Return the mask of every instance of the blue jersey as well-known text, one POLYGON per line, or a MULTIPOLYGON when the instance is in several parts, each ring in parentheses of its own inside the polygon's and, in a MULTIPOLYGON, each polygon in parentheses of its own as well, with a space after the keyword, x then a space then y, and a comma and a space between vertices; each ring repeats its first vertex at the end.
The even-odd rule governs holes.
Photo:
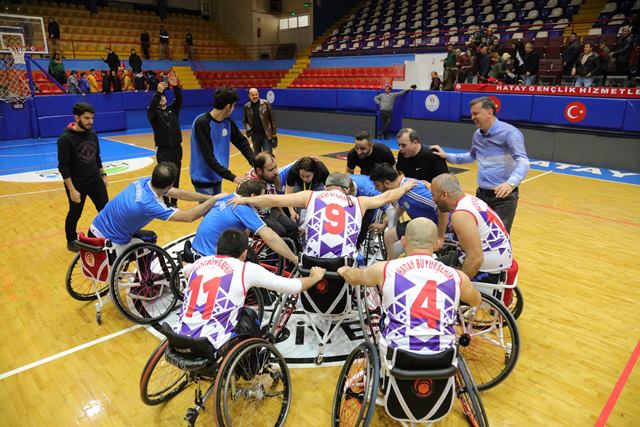
POLYGON ((368 175, 364 175, 350 174, 349 176, 356 186, 356 191, 355 196, 357 197, 362 196, 373 197, 381 194, 376 188, 374 183, 368 175))
POLYGON ((284 194, 286 190, 286 186, 287 176, 289 172, 289 171, 295 163, 296 162, 293 162, 281 168, 278 168, 279 172, 278 174, 279 178, 280 187, 275 190, 280 194, 284 194))
POLYGON ((228 203, 237 194, 232 194, 217 201, 211 209, 204 217, 197 230, 192 246, 199 254, 206 256, 217 255, 217 241, 220 235, 228 228, 234 228, 242 230, 248 229, 254 234, 258 232, 265 224, 259 216, 255 209, 247 205, 238 205, 234 207, 229 206, 228 203))
MULTIPOLYGON (((417 182, 415 186, 398 200, 398 205, 404 209, 411 219, 422 217, 430 219, 437 224, 438 220, 437 211, 437 207, 433 199, 432 194, 422 182, 417 182)), ((404 184, 407 180, 407 178, 403 178, 401 184, 404 184)))
POLYGON ((154 219, 168 220, 178 209, 167 207, 151 188, 151 178, 142 178, 129 185, 105 206, 103 210, 99 212, 92 225, 102 236, 118 244, 126 244, 130 242, 134 233, 141 229, 154 219))
POLYGON ((219 164, 227 168, 229 167, 232 126, 230 120, 226 119, 220 122, 212 119, 210 113, 208 112, 197 117, 192 124, 192 129, 190 145, 191 150, 190 163, 190 172, 191 180, 196 183, 217 183, 222 182, 223 178, 210 167, 207 162, 198 141, 198 130, 207 131, 211 139, 213 155, 219 164))

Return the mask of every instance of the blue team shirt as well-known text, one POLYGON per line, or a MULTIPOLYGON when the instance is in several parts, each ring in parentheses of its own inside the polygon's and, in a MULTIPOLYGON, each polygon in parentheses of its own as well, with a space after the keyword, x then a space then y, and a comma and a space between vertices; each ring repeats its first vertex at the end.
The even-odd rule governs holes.
POLYGON ((281 168, 279 168, 279 174, 278 172, 280 187, 275 190, 280 194, 284 194, 286 191, 286 186, 287 176, 289 172, 289 171, 295 163, 296 162, 293 162, 281 168))
MULTIPOLYGON (((438 220, 437 211, 437 207, 433 199, 432 194, 422 182, 418 182, 415 186, 398 200, 398 205, 402 207, 409 216, 412 219, 420 217, 428 218, 437 224, 438 220)), ((407 178, 403 178, 401 184, 404 184, 407 180, 407 178)))
POLYGON ((349 176, 356 185, 356 192, 355 196, 359 197, 361 196, 372 197, 382 194, 375 188, 375 184, 368 175, 350 174, 349 176))
MULTIPOLYGON (((219 183, 223 180, 206 162, 200 150, 197 139, 195 129, 196 123, 202 116, 211 114, 207 112, 195 119, 192 125, 192 130, 190 144, 191 149, 190 166, 190 175, 192 181, 202 183, 219 183)), ((231 129, 231 124, 229 118, 219 122, 211 119, 208 120, 209 132, 213 146, 212 148, 215 159, 226 168, 228 168, 230 159, 231 129)))
POLYGON ((217 201, 211 209, 204 217, 197 230, 192 246, 199 254, 206 256, 217 255, 217 241, 222 232, 229 228, 234 228, 242 230, 248 229, 254 234, 258 232, 265 224, 259 216, 255 209, 247 205, 238 205, 233 208, 227 204, 237 194, 232 194, 217 201))
POLYGON ((142 178, 129 185, 105 206, 103 210, 99 212, 92 225, 102 236, 118 244, 126 244, 130 242, 134 233, 141 229, 154 219, 168 220, 178 209, 166 207, 161 197, 157 197, 151 187, 151 178, 142 178))

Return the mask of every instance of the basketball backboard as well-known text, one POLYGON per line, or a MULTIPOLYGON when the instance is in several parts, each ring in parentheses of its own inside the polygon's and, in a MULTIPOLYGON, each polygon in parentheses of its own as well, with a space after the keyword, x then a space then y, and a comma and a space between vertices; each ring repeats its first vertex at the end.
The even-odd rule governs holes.
POLYGON ((0 14, 0 53, 9 53, 9 47, 14 46, 24 46, 26 49, 26 53, 31 53, 44 54, 48 53, 47 38, 43 19, 42 17, 6 14, 0 14))

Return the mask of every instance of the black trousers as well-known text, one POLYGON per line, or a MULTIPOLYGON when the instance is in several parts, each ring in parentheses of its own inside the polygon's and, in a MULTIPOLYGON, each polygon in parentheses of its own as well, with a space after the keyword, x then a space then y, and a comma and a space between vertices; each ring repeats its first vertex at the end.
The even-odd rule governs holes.
POLYGON ((77 238, 77 225, 82 213, 86 198, 89 197, 93 203, 97 211, 100 212, 109 201, 107 190, 105 185, 102 179, 98 179, 90 184, 82 187, 76 187, 76 190, 80 192, 81 196, 81 200, 80 203, 76 203, 71 200, 69 191, 65 184, 65 190, 69 205, 69 210, 66 217, 65 224, 65 231, 67 242, 74 242, 77 238))
POLYGON ((295 242, 297 241, 298 231, 297 225, 286 215, 279 209, 272 208, 269 215, 263 219, 266 225, 276 232, 279 236, 291 238, 295 242))
POLYGON ((393 112, 391 111, 384 111, 380 110, 381 126, 380 135, 382 138, 386 138, 386 134, 391 124, 392 116, 393 112))
POLYGON ((494 191, 490 189, 486 189, 478 188, 476 192, 476 197, 486 202, 498 215, 501 219, 507 231, 511 234, 511 229, 514 219, 519 197, 519 189, 516 187, 508 197, 504 198, 497 198, 494 191))
POLYGON ((143 53, 144 58, 148 60, 150 59, 149 51, 150 47, 150 43, 142 43, 141 46, 143 53))
POLYGON ((267 138, 265 134, 256 134, 254 133, 251 137, 254 152, 256 155, 262 151, 265 151, 270 153, 274 152, 271 144, 271 140, 267 138))
MULTIPOLYGON (((177 166, 179 172, 178 176, 175 181, 173 187, 179 188, 180 180, 180 175, 181 165, 183 153, 181 144, 176 146, 157 146, 156 157, 158 163, 163 162, 170 162, 177 166)), ((165 198, 165 203, 175 203, 176 199, 165 198)))
POLYGON ((363 217, 362 222, 361 229, 359 234, 357 238, 357 247, 359 248, 363 242, 367 235, 369 227, 373 220, 376 209, 371 209, 366 211, 363 217))

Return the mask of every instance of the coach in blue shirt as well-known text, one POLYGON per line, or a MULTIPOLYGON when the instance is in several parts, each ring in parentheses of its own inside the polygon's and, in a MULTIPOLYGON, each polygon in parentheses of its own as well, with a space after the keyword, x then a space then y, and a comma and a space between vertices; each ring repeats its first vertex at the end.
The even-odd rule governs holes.
POLYGON ((90 227, 90 236, 107 238, 113 243, 117 253, 121 253, 129 245, 140 241, 133 238, 134 234, 155 219, 184 222, 192 222, 201 217, 211 208, 218 199, 227 195, 223 194, 212 197, 188 191, 172 188, 179 171, 173 163, 162 162, 154 168, 151 178, 142 178, 130 184, 100 211, 90 227), (188 210, 183 210, 166 206, 163 200, 163 196, 173 197, 180 200, 204 202, 188 210))
POLYGON ((431 151, 453 164, 463 164, 478 161, 477 191, 476 196, 486 202, 501 218, 506 228, 510 232, 516 210, 519 194, 518 187, 526 175, 529 169, 529 160, 526 153, 523 134, 515 127, 499 120, 495 117, 496 107, 493 101, 487 97, 474 98, 470 103, 471 117, 477 128, 473 136, 470 152, 458 154, 448 154, 438 145, 431 146, 431 151))

